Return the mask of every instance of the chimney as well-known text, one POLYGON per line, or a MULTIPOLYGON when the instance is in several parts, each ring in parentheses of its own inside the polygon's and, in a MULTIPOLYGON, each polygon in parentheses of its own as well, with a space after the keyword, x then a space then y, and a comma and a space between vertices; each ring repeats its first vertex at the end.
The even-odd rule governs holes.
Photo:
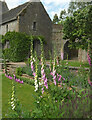
POLYGON ((1 0, 3 1, 0 0, 0 10, 0 14, 2 14, 8 11, 9 10, 7 5, 5 1, 6 0, 1 0))

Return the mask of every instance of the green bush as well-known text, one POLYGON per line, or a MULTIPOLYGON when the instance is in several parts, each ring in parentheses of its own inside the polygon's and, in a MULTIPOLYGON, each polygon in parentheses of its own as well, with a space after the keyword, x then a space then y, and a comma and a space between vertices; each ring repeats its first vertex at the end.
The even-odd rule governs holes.
POLYGON ((23 68, 19 67, 17 68, 16 69, 16 74, 20 76, 22 75, 22 69, 23 68))
POLYGON ((9 48, 5 48, 7 49, 3 50, 3 54, 5 58, 6 59, 10 60, 11 56, 11 50, 9 48))
POLYGON ((2 40, 5 45, 6 41, 9 41, 10 47, 10 48, 5 49, 4 52, 5 58, 9 59, 11 61, 15 62, 19 61, 17 62, 24 61, 28 56, 28 55, 30 48, 30 37, 24 33, 14 32, 15 31, 11 32, 8 32, 4 35, 6 36, 3 36, 2 40))
POLYGON ((30 66, 25 66, 27 67, 23 67, 22 70, 23 73, 29 75, 29 76, 33 76, 33 73, 30 66))

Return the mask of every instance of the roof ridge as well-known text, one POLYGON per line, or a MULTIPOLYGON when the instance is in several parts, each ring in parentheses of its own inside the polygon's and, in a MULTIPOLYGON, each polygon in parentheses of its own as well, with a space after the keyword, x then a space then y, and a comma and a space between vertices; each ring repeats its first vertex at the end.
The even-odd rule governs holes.
POLYGON ((19 5, 16 7, 9 10, 2 14, 2 15, 13 10, 18 8, 24 5, 30 3, 28 2, 24 3, 20 5, 19 5))
POLYGON ((20 5, 10 10, 9 10, 6 12, 0 15, 2 15, 2 22, 0 24, 6 23, 7 22, 11 20, 17 19, 18 14, 22 12, 22 10, 26 8, 29 4, 29 2, 27 2, 25 3, 20 5))
POLYGON ((24 10, 28 7, 31 2, 27 2, 29 3, 23 8, 21 10, 17 15, 17 17, 20 13, 24 12, 22 11, 24 10))

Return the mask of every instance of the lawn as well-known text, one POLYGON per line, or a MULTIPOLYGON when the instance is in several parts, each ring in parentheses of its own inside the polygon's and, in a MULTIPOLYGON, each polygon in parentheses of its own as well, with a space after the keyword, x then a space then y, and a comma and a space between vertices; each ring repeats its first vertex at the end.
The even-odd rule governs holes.
POLYGON ((63 61, 65 65, 76 67, 80 67, 80 66, 89 68, 89 66, 88 62, 82 62, 71 60, 73 61, 69 60, 71 61, 67 60, 65 60, 63 61))
MULTIPOLYGON (((64 101, 61 107, 61 110, 62 114, 65 110, 65 112, 63 116, 63 118, 69 118, 70 114, 71 114, 73 118, 76 116, 80 118, 81 117, 89 117, 90 113, 90 100, 87 95, 89 94, 88 91, 88 89, 84 90, 82 88, 83 93, 81 98, 77 98, 76 95, 72 100, 71 102, 70 99, 66 102, 64 101)), ((35 91, 34 93, 34 86, 27 84, 26 83, 22 84, 16 82, 16 95, 25 110, 30 111, 34 110, 35 106, 34 108, 34 103, 35 99, 34 99, 33 95, 37 95, 35 91)), ((2 108, 3 118, 7 116, 4 115, 8 113, 9 104, 8 106, 8 100, 10 99, 12 87, 12 80, 9 79, 5 77, 4 73, 2 76, 2 102, 3 100, 2 104, 2 108)), ((52 104, 51 100, 49 97, 50 103, 48 101, 48 96, 45 98, 46 102, 47 103, 41 103, 43 104, 39 107, 42 107, 45 111, 45 104, 47 107, 49 103, 49 107, 52 104)), ((40 109, 41 108, 36 108, 39 113, 40 109)), ((64 94, 59 94, 61 95, 56 97, 59 97, 63 95, 64 94)), ((46 108, 46 112, 48 113, 47 110, 46 108)), ((54 93, 57 95, 60 95, 58 94, 54 93)), ((38 113, 35 115, 39 115, 38 113)), ((47 109, 49 110, 51 108, 47 109)), ((63 93, 62 90, 61 92, 63 93)), ((57 104, 56 102, 55 104, 57 104)))
MULTIPOLYGON (((32 95, 35 94, 34 90, 34 86, 29 85, 25 83, 23 84, 16 83, 16 93, 17 97, 20 101, 23 107, 26 109, 30 111, 31 110, 34 108, 33 101, 34 103, 34 99, 32 95)), ((3 100, 2 105, 2 110, 3 116, 4 118, 6 113, 7 114, 8 113, 8 109, 9 105, 8 104, 8 100, 10 99, 12 87, 12 80, 9 79, 5 77, 4 73, 2 76, 2 87, 3 85, 2 90, 2 102, 3 100)))
MULTIPOLYGON (((85 61, 83 62, 75 60, 63 60, 62 63, 66 66, 79 67, 80 67, 80 66, 89 68, 89 66, 88 62, 85 61)), ((49 61, 51 60, 46 60, 47 63, 51 62, 49 61)))

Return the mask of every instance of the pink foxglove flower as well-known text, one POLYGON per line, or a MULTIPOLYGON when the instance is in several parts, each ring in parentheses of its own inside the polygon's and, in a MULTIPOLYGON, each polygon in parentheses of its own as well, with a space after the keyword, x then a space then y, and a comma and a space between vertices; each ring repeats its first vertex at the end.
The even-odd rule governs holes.
POLYGON ((41 69, 41 74, 44 75, 44 69, 41 69))
POLYGON ((54 84, 56 85, 56 80, 54 80, 54 84))
POLYGON ((90 66, 92 66, 90 54, 89 56, 89 53, 87 53, 88 61, 90 66))
POLYGON ((41 72, 42 80, 44 84, 44 85, 48 90, 47 79, 45 75, 44 69, 44 65, 42 65, 41 72))
POLYGON ((33 74, 35 78, 36 73, 34 71, 33 74))
POLYGON ((19 79, 16 81, 20 83, 20 79, 19 79))
POLYGON ((20 81, 21 84, 23 84, 23 81, 20 81))
POLYGON ((60 74, 58 81, 60 81, 62 76, 60 74))
POLYGON ((59 77, 59 74, 57 72, 57 77, 59 77))
POLYGON ((53 75, 52 71, 50 74, 53 76, 53 75))
POLYGON ((92 87, 92 83, 88 77, 88 82, 92 87))
POLYGON ((44 85, 46 88, 47 89, 48 89, 47 78, 45 78, 44 81, 44 85))
POLYGON ((45 73, 42 77, 43 80, 45 80, 45 73))
POLYGON ((44 92, 44 88, 42 88, 42 95, 44 92))
POLYGON ((18 79, 16 77, 15 81, 18 82, 18 79))
POLYGON ((56 70, 53 71, 53 76, 55 76, 56 70))
POLYGON ((63 60, 63 55, 64 55, 62 51, 61 53, 61 60, 63 60))
POLYGON ((33 60, 31 63, 31 67, 32 71, 34 71, 33 60))
POLYGON ((56 76, 54 76, 53 79, 56 80, 56 76))
POLYGON ((48 89, 48 85, 46 83, 46 89, 48 89))
POLYGON ((12 80, 12 76, 11 78, 10 74, 8 78, 12 80))

